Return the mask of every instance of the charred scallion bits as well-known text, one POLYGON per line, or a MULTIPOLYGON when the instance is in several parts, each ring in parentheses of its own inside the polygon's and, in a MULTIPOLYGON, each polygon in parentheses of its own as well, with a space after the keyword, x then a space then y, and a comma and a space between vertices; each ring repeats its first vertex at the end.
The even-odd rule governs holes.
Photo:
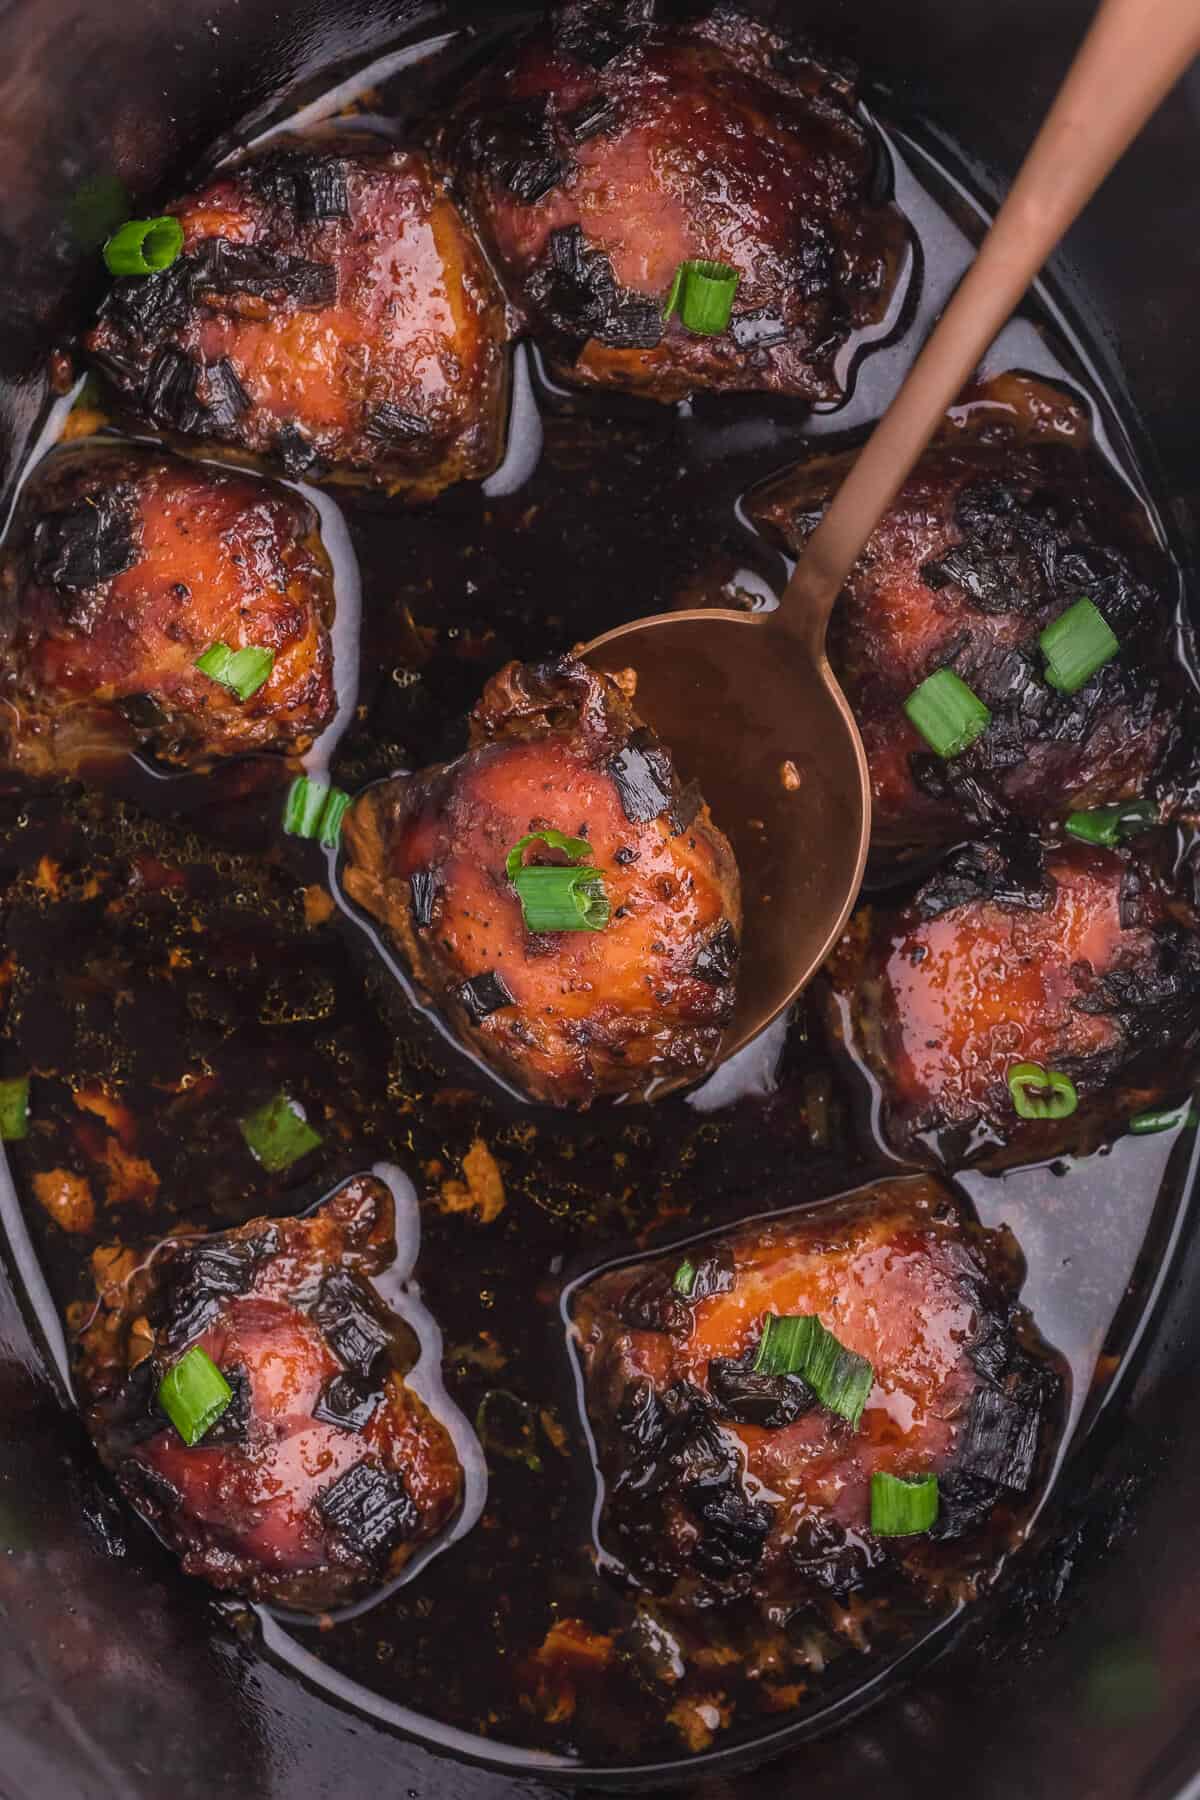
POLYGON ((526 929, 532 933, 587 930, 600 931, 608 925, 611 909, 603 885, 603 871, 585 862, 591 848, 586 839, 572 837, 549 828, 524 836, 510 849, 504 869, 518 896, 526 929), (527 865, 522 861, 527 847, 540 843, 569 857, 567 865, 527 865))
POLYGON ((816 1394, 821 1404, 857 1428, 874 1381, 874 1368, 868 1359, 844 1347, 815 1315, 782 1316, 767 1314, 753 1367, 755 1373, 799 1375, 816 1394))

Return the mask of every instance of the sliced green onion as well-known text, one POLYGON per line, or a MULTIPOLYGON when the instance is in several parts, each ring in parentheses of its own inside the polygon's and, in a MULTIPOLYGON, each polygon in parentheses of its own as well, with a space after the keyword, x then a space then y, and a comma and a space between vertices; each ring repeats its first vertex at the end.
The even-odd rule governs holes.
POLYGON ((268 648, 252 646, 235 651, 221 641, 207 648, 195 663, 195 667, 202 673, 233 691, 240 701, 246 702, 266 683, 273 669, 274 651, 268 648))
POLYGON ((913 1536, 928 1531, 936 1521, 939 1508, 938 1477, 932 1474, 909 1480, 896 1477, 884 1472, 874 1472, 871 1479, 871 1531, 878 1536, 913 1536))
POLYGON ((685 1297, 690 1297, 695 1286, 697 1272, 694 1264, 689 1260, 685 1258, 676 1270, 672 1285, 674 1290, 685 1297))
POLYGON ((1137 801, 1073 813, 1065 820, 1065 828, 1069 834, 1082 841, 1100 846, 1114 848, 1124 839, 1135 835, 1158 820, 1159 809, 1153 802, 1137 801))
POLYGON ((290 1097, 281 1091, 262 1107, 240 1121, 240 1129, 249 1148, 265 1169, 272 1173, 281 1172, 322 1143, 322 1138, 309 1124, 290 1097))
POLYGON ((1173 1129, 1183 1124, 1193 1127, 1198 1123, 1198 1115, 1191 1106, 1181 1105, 1169 1109, 1147 1110, 1131 1117, 1128 1123, 1129 1132, 1136 1135, 1150 1135, 1173 1129))
POLYGON ((572 863, 586 863, 592 852, 592 847, 586 839, 571 837, 554 829, 548 828, 524 835, 512 848, 507 855, 505 867, 508 880, 513 881, 522 867, 524 850, 531 844, 544 842, 548 847, 566 852, 572 863))
POLYGON ((319 839, 326 848, 334 848, 338 844, 343 817, 351 801, 350 795, 336 786, 311 781, 306 777, 298 777, 291 784, 286 798, 283 819, 284 833, 308 839, 319 839))
POLYGON ((1078 1107, 1078 1093, 1073 1083, 1066 1075, 1033 1062, 1022 1062, 1009 1067, 1007 1080, 1015 1109, 1022 1119, 1061 1119, 1072 1115, 1078 1107))
POLYGON ((991 721, 991 714, 988 708, 953 670, 944 668, 925 678, 904 703, 904 712, 918 732, 938 755, 948 760, 962 753, 987 729, 991 721))
POLYGON ((198 1346, 194 1346, 168 1370, 159 1385, 157 1396, 158 1403, 185 1442, 190 1447, 202 1439, 227 1409, 233 1397, 230 1385, 210 1357, 198 1346))
POLYGON ((1046 662, 1046 679, 1049 684, 1067 695, 1073 695, 1119 651, 1119 642, 1106 621, 1090 599, 1083 597, 1069 608, 1040 634, 1039 643, 1046 662))
POLYGON ((17 1077, 0 1082, 0 1141, 14 1141, 23 1139, 28 1135, 29 1123, 29 1077, 17 1077))
POLYGON ((529 866, 518 870, 513 880, 522 908, 526 929, 534 934, 568 930, 602 931, 609 922, 611 908, 603 887, 602 871, 597 868, 529 866))
POLYGON ((486 1392, 480 1401, 475 1416, 476 1433, 486 1452, 493 1452, 509 1460, 522 1462, 532 1472, 541 1472, 542 1462, 537 1449, 537 1416, 530 1403, 509 1390, 495 1389, 486 1392))
POLYGON ((175 261, 183 247, 184 233, 180 221, 176 217, 164 216, 152 219, 127 221, 108 238, 103 247, 103 256, 110 273, 116 276, 146 275, 163 270, 175 261))
POLYGON ((767 1314, 753 1367, 756 1373, 799 1375, 807 1382, 825 1407, 841 1416, 857 1429, 874 1380, 874 1368, 868 1359, 845 1348, 815 1315, 782 1316, 767 1314))
POLYGON ((343 790, 333 787, 326 802, 321 831, 321 842, 327 848, 335 848, 339 840, 344 816, 351 803, 351 796, 343 790))
POLYGON ((680 264, 676 271, 664 308, 663 317, 667 321, 677 309, 685 329, 700 335, 718 335, 728 330, 739 279, 738 272, 727 263, 690 259, 680 264))

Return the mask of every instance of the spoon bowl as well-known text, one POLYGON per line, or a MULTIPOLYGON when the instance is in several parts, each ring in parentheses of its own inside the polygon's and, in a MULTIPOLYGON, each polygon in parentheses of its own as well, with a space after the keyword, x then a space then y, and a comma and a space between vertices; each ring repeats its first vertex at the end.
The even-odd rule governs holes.
POLYGON ((862 880, 870 834, 870 789, 866 757, 852 713, 824 655, 824 619, 814 641, 801 629, 785 628, 778 614, 697 608, 650 617, 613 630, 586 646, 582 654, 593 667, 611 674, 630 667, 637 673, 637 711, 670 748, 685 779, 697 781, 715 820, 733 844, 741 875, 744 953, 739 974, 737 1009, 721 1048, 725 1057, 740 1048, 788 1005, 824 961, 847 921, 862 880))

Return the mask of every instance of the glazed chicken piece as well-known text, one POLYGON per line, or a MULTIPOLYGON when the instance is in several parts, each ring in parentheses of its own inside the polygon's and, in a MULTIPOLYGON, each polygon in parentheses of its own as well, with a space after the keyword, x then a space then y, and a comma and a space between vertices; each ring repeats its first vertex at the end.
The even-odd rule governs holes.
POLYGON ((568 380, 624 388, 671 402, 699 388, 772 391, 824 402, 841 397, 845 375, 839 358, 853 332, 883 316, 906 242, 901 215, 871 198, 877 150, 859 117, 853 80, 772 31, 723 7, 676 27, 656 22, 646 0, 576 0, 488 68, 466 92, 441 142, 505 277, 510 298, 527 326, 546 340, 568 380), (664 311, 678 267, 690 259, 724 262, 739 274, 730 324, 712 335, 696 335, 664 311))
POLYGON ((368 1281, 395 1257, 393 1204, 389 1189, 375 1178, 358 1176, 304 1218, 254 1221, 224 1234, 167 1239, 122 1282, 102 1290, 100 1305, 79 1339, 77 1362, 89 1430, 126 1496, 180 1555, 186 1571, 220 1587, 301 1610, 320 1611, 352 1601, 399 1572, 417 1549, 441 1531, 461 1506, 462 1472, 450 1436, 404 1379, 419 1353, 412 1329, 386 1308, 368 1281), (157 1399, 163 1376, 197 1346, 218 1367, 233 1393, 226 1410, 197 1442, 188 1444, 157 1399))
POLYGON ((9 759, 37 773, 70 770, 91 755, 147 743, 166 760, 191 763, 249 751, 303 752, 331 719, 335 709, 332 648, 333 580, 314 509, 301 495, 273 482, 134 445, 95 443, 53 453, 37 469, 25 489, 0 567, 0 609, 6 749, 9 759), (196 666, 205 653, 221 643, 234 652, 253 648, 271 654, 262 684, 245 698, 196 666))
MULTIPOLYGON (((1173 663, 1166 565, 1148 541, 1144 515, 1078 450, 976 447, 933 449, 922 458, 856 564, 832 621, 829 653, 861 727, 872 773, 874 843, 882 849, 949 842, 969 829, 1000 825, 1013 816, 1036 822, 1160 789, 1167 798, 1172 770, 1185 757, 1188 733, 1173 663), (903 704, 922 681, 943 667, 953 670, 991 710, 991 724, 969 749, 947 761, 936 755, 904 714, 903 704), (1118 654, 1071 696, 1048 685, 1038 639, 1042 630, 1084 596, 1092 600, 1119 640, 1118 654)), ((799 550, 849 466, 847 458, 831 458, 792 471, 760 493, 750 510, 794 552, 799 550)))
POLYGON ((552 1104, 586 1106, 599 1095, 651 1097, 704 1073, 714 1061, 733 1008, 741 916, 738 879, 732 851, 694 787, 682 787, 668 751, 640 724, 621 685, 570 659, 539 665, 510 665, 491 680, 472 716, 469 751, 455 762, 389 780, 367 791, 345 817, 346 891, 389 929, 419 983, 466 1044, 532 1097, 552 1104), (520 865, 590 868, 601 923, 597 929, 536 928, 507 866, 520 865))
POLYGON ((888 1180, 833 1204, 781 1213, 643 1262, 608 1270, 575 1290, 572 1316, 603 1488, 600 1547, 687 1632, 689 1613, 705 1644, 726 1632, 719 1609, 743 1601, 760 1626, 813 1615, 869 1647, 872 1597, 902 1589, 929 1600, 985 1570, 1032 1501, 1054 1420, 1060 1378, 1015 1300, 1022 1268, 1012 1239, 966 1221, 948 1190, 929 1177, 888 1180), (816 1317, 843 1349, 867 1361, 859 1423, 829 1408, 800 1373, 764 1373, 754 1367, 770 1316, 816 1317), (871 1477, 882 1474, 908 1481, 936 1475, 939 1505, 933 1526, 919 1535, 887 1537, 872 1530, 871 1477))
POLYGON ((485 477, 501 459, 507 391, 506 324, 503 302, 487 262, 427 158, 356 135, 351 139, 282 140, 166 209, 180 219, 185 235, 182 255, 162 273, 116 280, 86 344, 134 413, 154 425, 267 458, 295 478, 352 480, 424 498, 459 480, 485 477))
POLYGON ((863 909, 828 966, 836 1033, 871 1072, 882 1091, 884 1129, 895 1146, 908 1152, 923 1142, 953 1162, 983 1151, 998 1160, 1036 1160, 1119 1131, 1130 1114, 1176 1097, 1187 1088, 1200 1042, 1200 919, 1149 858, 1073 842, 1043 851, 1032 841, 1000 839, 971 846, 955 854, 902 908, 863 909), (1061 1118, 1022 1118, 1007 1077, 1025 1062, 1067 1078, 1077 1092, 1078 1107, 1061 1118))

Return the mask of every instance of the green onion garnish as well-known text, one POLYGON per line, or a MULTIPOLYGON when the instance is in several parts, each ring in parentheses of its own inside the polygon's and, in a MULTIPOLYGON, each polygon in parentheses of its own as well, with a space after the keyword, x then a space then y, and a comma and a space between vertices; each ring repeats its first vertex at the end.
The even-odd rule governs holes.
POLYGON ((208 677, 230 689, 243 702, 249 700, 268 680, 274 664, 274 650, 252 646, 235 651, 222 642, 216 642, 195 661, 195 667, 208 677))
POLYGON ((685 1258, 676 1270, 672 1284, 674 1290, 685 1297, 690 1297, 695 1286, 697 1273, 695 1266, 691 1261, 685 1258))
POLYGON ((738 272, 726 263, 691 259, 680 264, 676 271, 664 308, 663 317, 667 321, 677 309, 685 329, 701 335, 718 335, 728 329, 739 278, 738 272))
POLYGON ((108 238, 103 247, 103 256, 110 273, 116 276, 146 275, 163 270, 175 261, 183 247, 184 233, 180 221, 175 217, 163 216, 145 220, 131 220, 122 225, 108 238))
POLYGON ((350 795, 336 786, 311 781, 306 777, 298 777, 290 785, 286 799, 283 820, 284 833, 308 839, 318 839, 327 848, 335 848, 338 842, 343 818, 351 799, 350 795))
POLYGON ((1065 820, 1065 830, 1077 839, 1095 845, 1112 848, 1127 837, 1135 836, 1147 826, 1157 821, 1159 808, 1151 802, 1136 801, 1073 813, 1065 820))
POLYGON ((845 1348, 815 1315, 781 1316, 767 1314, 753 1367, 754 1372, 772 1375, 797 1374, 805 1380, 825 1407, 841 1416, 856 1429, 874 1381, 874 1369, 869 1360, 845 1348))
POLYGON ((283 1171, 323 1142, 322 1138, 308 1123, 289 1096, 281 1091, 268 1102, 240 1122, 240 1129, 249 1148, 265 1169, 272 1173, 283 1171))
POLYGON ((1066 1075, 1033 1062, 1024 1062, 1013 1065, 1007 1072, 1007 1080, 1015 1109, 1022 1119, 1061 1119, 1072 1115, 1078 1107, 1078 1093, 1073 1083, 1066 1075))
POLYGON ((592 847, 586 839, 571 837, 552 828, 547 828, 523 836, 512 848, 507 855, 505 867, 508 879, 513 882, 523 865, 523 853, 530 844, 543 843, 550 847, 565 852, 573 864, 587 863, 592 847))
POLYGON ((17 1077, 0 1082, 0 1141, 14 1141, 23 1139, 28 1135, 29 1123, 29 1077, 17 1077))
POLYGON ((905 702, 903 709, 912 724, 934 751, 948 761, 965 750, 990 726, 991 714, 988 708, 953 670, 944 667, 922 681, 905 702))
POLYGON ((1046 681, 1064 694, 1073 695, 1119 651, 1119 641, 1092 601, 1085 597, 1076 602, 1039 634, 1039 643, 1046 662, 1046 681))
POLYGON ((227 1409, 233 1397, 231 1386, 206 1352, 198 1346, 193 1346, 167 1372, 159 1384, 157 1402, 188 1446, 196 1444, 212 1427, 227 1409))
POLYGON ((549 828, 525 835, 512 847, 506 858, 505 869, 518 894, 527 930, 538 933, 567 930, 603 930, 610 918, 610 906, 603 887, 603 871, 590 865, 578 866, 591 852, 590 843, 549 828), (575 866, 522 865, 524 850, 532 843, 543 843, 568 855, 575 866))
POLYGON ((934 1474, 911 1479, 898 1478, 884 1472, 874 1472, 871 1479, 871 1531, 878 1536, 913 1536, 928 1531, 937 1519, 939 1507, 938 1477, 934 1474))
POLYGON ((1150 1135, 1173 1129, 1185 1123, 1193 1127, 1198 1123, 1198 1116, 1192 1107, 1181 1105, 1169 1109, 1147 1110, 1131 1117, 1128 1123, 1129 1132, 1136 1135, 1150 1135))
POLYGON ((510 1460, 522 1462, 532 1472, 541 1472, 542 1462, 537 1449, 537 1415, 529 1402, 508 1390, 494 1389, 486 1392, 480 1401, 475 1416, 476 1433, 486 1452, 493 1452, 510 1460))
POLYGON ((522 908, 525 926, 530 933, 583 930, 599 931, 605 929, 610 917, 610 906, 603 887, 602 871, 596 868, 527 867, 518 871, 514 883, 522 908))

